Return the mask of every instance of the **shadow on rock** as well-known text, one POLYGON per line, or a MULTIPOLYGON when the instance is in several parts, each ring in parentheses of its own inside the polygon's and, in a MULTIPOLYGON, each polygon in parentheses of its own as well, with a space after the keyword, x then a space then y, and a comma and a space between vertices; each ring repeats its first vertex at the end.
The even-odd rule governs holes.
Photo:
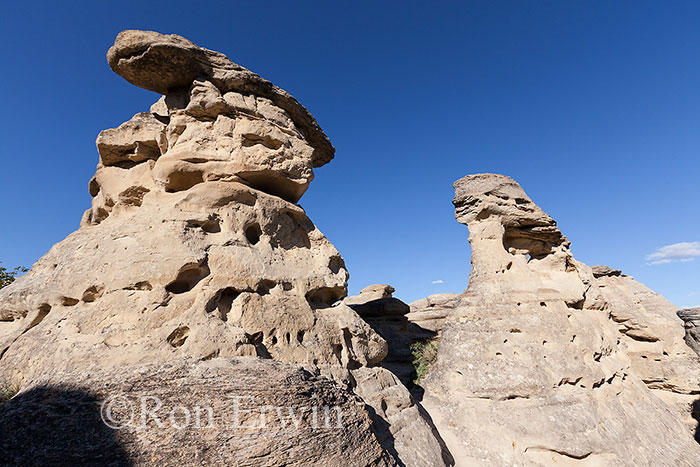
POLYGON ((100 413, 100 403, 95 396, 86 391, 47 386, 38 386, 16 396, 0 406, 0 457, 3 465, 46 465, 67 466, 90 465, 125 466, 133 465, 116 436, 117 432, 103 423, 100 413))
POLYGON ((411 347, 414 343, 422 340, 434 338, 438 333, 423 328, 409 320, 406 316, 410 311, 410 307, 401 300, 391 297, 373 299, 364 303, 348 305, 388 343, 388 355, 382 362, 382 366, 396 375, 407 388, 414 388, 413 382, 416 376, 416 371, 413 364, 413 357, 411 347))
POLYGON ((693 402, 691 412, 692 417, 699 423, 696 427, 694 437, 697 442, 700 443, 700 399, 698 399, 693 402))

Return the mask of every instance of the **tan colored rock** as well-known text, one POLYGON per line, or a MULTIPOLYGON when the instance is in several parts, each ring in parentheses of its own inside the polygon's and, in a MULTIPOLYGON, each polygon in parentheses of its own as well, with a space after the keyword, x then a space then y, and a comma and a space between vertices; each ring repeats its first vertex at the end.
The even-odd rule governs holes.
POLYGON ((350 305, 359 304, 364 304, 376 300, 388 298, 392 298, 392 295, 395 290, 391 285, 383 284, 373 284, 362 289, 358 295, 348 297, 344 300, 346 304, 350 305))
MULTIPOLYGON (((350 307, 340 301, 346 296, 348 274, 341 256, 296 203, 313 179, 313 168, 332 160, 333 148, 310 114, 290 95, 220 54, 200 48, 181 37, 129 30, 119 35, 108 56, 112 68, 132 83, 166 94, 153 105, 150 113, 140 113, 117 128, 102 132, 97 140, 100 162, 88 188, 94 200, 84 215, 79 229, 54 246, 28 273, 0 292, 0 377, 21 384, 24 392, 7 404, 22 417, 43 394, 32 390, 45 382, 61 388, 111 389, 141 394, 147 389, 175 403, 203 393, 225 412, 229 389, 257 394, 273 402, 311 404, 315 390, 329 384, 299 376, 294 363, 345 384, 343 390, 326 392, 352 411, 349 426, 331 433, 231 433, 227 430, 192 434, 152 431, 141 437, 129 432, 115 444, 138 465, 156 463, 174 466, 195 453, 198 463, 249 465, 404 465, 414 459, 428 459, 428 465, 443 465, 437 436, 398 381, 379 365, 387 354, 387 343, 350 307), (381 397, 367 391, 367 411, 353 391, 371 385, 354 382, 349 370, 360 371, 371 368, 373 378, 391 389, 381 397), (251 356, 266 360, 229 368, 222 357, 251 356), (420 439, 429 449, 424 453, 414 442, 420 439), (372 413, 372 427, 366 422, 367 412, 372 413), (177 366, 178 361, 201 362, 177 366), (374 431, 383 436, 378 444, 374 431)), ((83 463, 100 461, 101 444, 83 454, 45 447, 41 459, 70 454, 83 463)), ((13 435, 15 456, 29 455, 13 435)), ((15 431, 24 440, 32 434, 25 428, 15 431)), ((71 437, 73 448, 84 439, 76 435, 71 437)), ((40 428, 39 436, 53 436, 40 428)))
MULTIPOLYGON (((469 227, 472 252, 472 269, 468 288, 443 324, 437 360, 424 385, 426 392, 423 402, 459 465, 696 465, 700 452, 675 403, 667 404, 663 399, 686 382, 654 365, 642 368, 614 317, 625 313, 616 301, 622 292, 634 295, 634 286, 615 274, 596 272, 573 258, 567 241, 551 218, 535 205, 516 182, 502 175, 482 174, 465 177, 455 183, 456 219, 469 227), (663 382, 674 382, 660 394, 646 378, 652 373, 663 382), (620 290, 600 291, 606 281, 622 281, 620 290)), ((671 339, 660 347, 679 350, 675 330, 662 334, 655 326, 669 317, 659 304, 642 308, 649 314, 643 317, 660 339, 671 339)), ((665 364, 674 366, 688 356, 669 355, 665 364)), ((638 300, 657 300, 640 292, 638 300)))
POLYGON ((94 368, 89 371, 49 375, 33 383, 8 402, 0 406, 0 451, 5 465, 189 465, 306 466, 311 465, 386 466, 400 465, 379 445, 369 414, 362 401, 328 379, 313 376, 297 366, 252 358, 232 358, 198 362, 176 361, 163 365, 146 364, 106 370, 94 368))
POLYGON ((454 465, 454 460, 422 406, 415 401, 407 389, 395 375, 383 368, 363 368, 352 371, 354 391, 375 410, 375 430, 380 441, 387 452, 392 453, 406 466, 431 467, 454 465))
POLYGON ((96 142, 100 157, 100 161, 103 166, 118 166, 131 165, 142 162, 148 159, 158 159, 164 149, 166 124, 156 114, 144 112, 137 114, 130 120, 115 128, 102 131, 98 137, 96 142))
POLYGON ((423 328, 432 331, 437 335, 441 330, 445 320, 449 314, 459 301, 461 295, 450 293, 431 294, 426 298, 420 299, 410 303, 410 313, 406 315, 408 320, 423 328))
POLYGON ((314 149, 312 165, 318 168, 333 159, 334 150, 328 139, 309 112, 291 96, 283 90, 241 66, 234 63, 222 54, 199 47, 185 38, 175 35, 165 35, 150 31, 126 30, 118 35, 113 46, 109 50, 107 56, 110 67, 118 74, 134 85, 165 95, 171 95, 188 90, 196 80, 209 81, 224 95, 232 90, 243 96, 239 99, 245 99, 251 95, 264 97, 271 105, 263 105, 262 113, 267 114, 265 107, 270 107, 270 112, 288 115, 302 135, 314 149))
POLYGON ((88 363, 107 367, 149 362, 166 362, 182 357, 209 359, 218 356, 256 355, 286 362, 353 367, 378 365, 387 353, 386 343, 352 309, 338 302, 346 295, 348 274, 341 256, 295 202, 303 194, 313 177, 313 170, 332 158, 332 148, 313 118, 294 98, 251 72, 233 64, 222 55, 199 48, 185 39, 148 32, 128 31, 119 35, 109 54, 110 65, 133 83, 167 94, 146 113, 140 113, 117 128, 103 131, 96 141, 101 160, 90 186, 94 206, 85 213, 80 229, 55 246, 23 277, 0 293, 0 362, 3 373, 18 381, 28 381, 48 372, 83 369, 88 363), (146 84, 143 77, 154 80, 184 79, 177 86, 146 84), (191 76, 186 71, 190 65, 199 71, 191 76))

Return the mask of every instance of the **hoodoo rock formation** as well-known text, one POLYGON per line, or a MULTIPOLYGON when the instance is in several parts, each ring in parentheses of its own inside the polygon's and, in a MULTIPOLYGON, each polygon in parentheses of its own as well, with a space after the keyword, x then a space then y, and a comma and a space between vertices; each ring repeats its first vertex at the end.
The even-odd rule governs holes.
POLYGON ((425 404, 459 465, 698 465, 700 447, 693 439, 690 423, 690 404, 700 393, 700 366, 697 356, 683 343, 683 327, 672 304, 620 272, 604 267, 589 267, 573 259, 569 243, 551 218, 542 211, 514 180, 502 175, 482 174, 465 177, 455 183, 456 220, 469 226, 473 265, 468 288, 448 314, 442 329, 437 360, 425 384, 425 404))
MULTIPOLYGON (((94 199, 79 228, 42 257, 27 274, 0 292, 0 375, 29 389, 46 380, 55 388, 63 381, 82 381, 90 392, 104 387, 109 376, 147 366, 149 375, 157 365, 186 365, 223 357, 252 357, 260 362, 246 364, 246 384, 237 388, 244 392, 296 383, 286 375, 303 370, 317 378, 333 378, 343 397, 365 401, 352 411, 353 424, 346 427, 349 438, 368 436, 360 430, 371 426, 371 438, 382 447, 350 448, 351 465, 443 465, 444 449, 401 382, 378 365, 387 354, 387 343, 341 299, 346 296, 348 274, 341 256, 296 203, 313 180, 313 170, 332 160, 334 149, 314 119, 291 95, 218 53, 204 49, 179 36, 143 31, 120 32, 108 54, 109 67, 133 84, 164 95, 150 108, 114 129, 105 130, 96 138, 100 160, 88 190, 94 199), (270 360, 291 364, 287 370, 270 360), (94 379, 79 376, 95 372, 94 379)), ((312 430, 295 439, 298 456, 276 457, 274 449, 239 451, 239 465, 301 465, 314 459, 301 451, 322 444, 325 435, 334 447, 343 446, 337 439, 312 430)), ((205 384, 207 365, 198 365, 196 377, 182 376, 182 384, 205 384)), ((180 452, 220 448, 197 437, 180 452)), ((314 383, 305 391, 288 395, 296 403, 313 396, 314 383)), ((256 434, 236 432, 230 435, 251 439, 231 442, 246 447, 256 434)), ((133 448, 141 453, 161 444, 133 448)), ((210 383, 214 384, 224 377, 220 370, 210 383)))
POLYGON ((83 367, 88 362, 99 366, 171 360, 175 354, 202 359, 217 356, 259 355, 294 363, 335 364, 350 368, 378 363, 386 354, 386 343, 346 306, 329 307, 346 295, 347 274, 342 257, 296 203, 313 177, 313 169, 332 159, 333 149, 309 113, 288 94, 220 55, 197 47, 182 38, 149 32, 128 31, 121 33, 107 55, 112 68, 134 84, 166 94, 149 113, 139 113, 117 128, 103 131, 96 140, 101 159, 90 185, 94 205, 85 214, 80 229, 52 248, 27 275, 0 294, 0 350, 4 369, 20 380, 40 372, 83 367), (189 63, 193 68, 190 75, 181 71, 189 63))

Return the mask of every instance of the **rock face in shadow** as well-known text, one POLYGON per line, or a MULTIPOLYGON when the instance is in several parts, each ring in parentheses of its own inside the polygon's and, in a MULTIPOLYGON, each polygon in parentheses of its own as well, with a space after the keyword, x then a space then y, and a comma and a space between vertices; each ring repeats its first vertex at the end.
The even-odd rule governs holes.
POLYGON ((359 295, 346 298, 343 302, 354 310, 365 321, 388 343, 388 355, 382 362, 382 367, 386 368, 396 375, 407 387, 411 387, 411 383, 415 377, 415 373, 412 363, 411 345, 419 340, 435 337, 436 333, 410 322, 407 316, 411 309, 407 304, 391 296, 395 288, 384 284, 376 284, 364 288, 359 295))
POLYGON ((408 305, 393 296, 394 288, 385 284, 376 284, 363 288, 359 295, 348 297, 343 301, 387 341, 389 350, 387 356, 381 363, 382 368, 361 368, 351 371, 347 378, 353 391, 360 396, 372 407, 378 437, 388 452, 396 452, 397 457, 407 466, 423 466, 452 465, 454 460, 429 416, 408 389, 413 387, 415 372, 412 362, 411 345, 419 340, 432 337, 436 334, 411 322, 405 317, 410 310, 408 305))
POLYGON ((381 447, 372 430, 372 422, 363 402, 328 379, 314 376, 297 366, 249 357, 238 357, 199 362, 178 361, 163 365, 145 364, 129 368, 58 374, 37 380, 0 408, 0 451, 4 465, 208 465, 303 466, 312 465, 387 466, 398 465, 381 447))
POLYGON ((700 308, 691 308, 689 309, 679 310, 677 313, 678 317, 684 321, 685 333, 685 343, 694 350, 700 356, 700 308))
POLYGON ((496 465, 574 465, 694 465, 700 457, 700 447, 693 439, 691 427, 682 423, 690 418, 689 402, 699 390, 698 359, 682 340, 683 329, 672 305, 620 272, 604 268, 591 268, 573 259, 568 242, 552 218, 541 210, 513 179, 501 175, 481 174, 464 177, 455 183, 456 219, 469 227, 473 264, 468 288, 449 313, 442 328, 437 361, 426 379, 423 406, 428 410, 459 465, 491 464, 496 465))

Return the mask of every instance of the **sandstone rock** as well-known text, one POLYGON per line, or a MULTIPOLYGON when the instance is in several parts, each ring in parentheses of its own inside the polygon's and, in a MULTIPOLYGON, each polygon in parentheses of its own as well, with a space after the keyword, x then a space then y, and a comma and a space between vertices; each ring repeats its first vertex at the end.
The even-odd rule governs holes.
POLYGON ((700 398, 700 360, 697 355, 684 341, 683 321, 676 314, 678 309, 661 295, 655 293, 629 276, 620 275, 598 277, 589 291, 584 306, 593 309, 600 309, 610 314, 610 319, 616 323, 621 336, 620 343, 630 359, 630 371, 638 377, 660 398, 672 405, 678 413, 679 419, 684 420, 693 433, 698 423, 692 416, 692 404, 700 398))
POLYGON ((381 368, 364 368, 352 371, 354 391, 374 409, 377 436, 387 452, 392 453, 406 466, 429 467, 453 465, 454 460, 448 450, 429 417, 411 395, 407 389, 393 373, 381 368))
POLYGON ((386 343, 353 310, 338 302, 346 295, 348 274, 341 256, 296 203, 313 177, 312 168, 331 160, 332 148, 311 115, 288 94, 218 54, 200 48, 180 37, 128 30, 119 35, 108 55, 111 67, 134 83, 167 94, 153 106, 153 112, 138 114, 117 128, 103 131, 97 139, 100 163, 90 185, 94 205, 85 214, 80 229, 52 248, 25 276, 0 292, 0 355, 3 373, 18 381, 28 381, 40 374, 62 370, 77 370, 94 363, 106 367, 148 362, 167 362, 183 356, 205 359, 221 356, 255 355, 287 362, 349 366, 378 365, 387 352, 386 343), (178 83, 153 84, 175 79, 178 83))
POLYGON ((54 374, 35 381, 7 403, 0 406, 0 454, 5 465, 192 465, 303 466, 312 465, 387 466, 399 464, 381 448, 372 428, 372 422, 363 402, 328 379, 313 376, 297 366, 252 358, 239 357, 201 362, 174 361, 164 365, 146 364, 108 370, 92 369, 88 372, 54 374))
POLYGON ((591 267, 592 272, 595 278, 610 276, 618 276, 622 275, 620 270, 613 269, 607 266, 603 265, 596 265, 591 267))
MULTIPOLYGON (((199 47, 181 36, 160 34, 152 31, 127 30, 120 33, 109 50, 107 56, 110 67, 118 74, 134 85, 165 95, 172 95, 189 89, 196 80, 210 81, 223 96, 229 92, 235 92, 231 100, 255 102, 257 96, 263 98, 260 113, 286 114, 301 135, 313 149, 313 167, 319 167, 333 159, 334 150, 328 139, 309 112, 285 91, 241 66, 234 63, 222 54, 199 47)), ((246 105, 243 109, 248 111, 253 105, 246 105)), ((269 120, 269 114, 263 117, 269 120)))
POLYGON ((407 314, 410 310, 409 306, 400 300, 392 297, 392 295, 395 290, 392 286, 380 284, 369 286, 361 290, 360 295, 348 297, 343 302, 352 308, 363 318, 375 317, 402 316, 407 314))
POLYGON ((455 183, 456 219, 469 227, 472 250, 472 270, 467 291, 459 299, 443 325, 437 360, 425 383, 424 404, 459 465, 491 464, 496 465, 574 465, 696 465, 700 450, 689 429, 682 424, 676 401, 665 401, 695 390, 689 379, 662 367, 678 365, 691 372, 691 357, 678 346, 677 331, 669 317, 669 309, 657 296, 648 294, 626 277, 596 268, 596 272, 573 258, 567 241, 552 218, 542 211, 512 179, 501 175, 482 174, 465 177, 455 183), (652 357, 663 357, 665 363, 644 366, 634 348, 627 347, 641 335, 631 330, 644 330, 659 340, 652 357), (635 299, 625 308, 619 307, 622 296, 635 299), (628 314, 642 313, 635 322, 628 314))
POLYGON ((345 303, 349 305, 362 304, 375 300, 388 298, 392 298, 392 295, 395 290, 391 285, 383 284, 374 284, 363 288, 357 296, 350 296, 345 299, 345 303))
POLYGON ((437 335, 441 330, 447 316, 458 303, 460 298, 460 294, 444 293, 430 295, 426 298, 417 300, 409 304, 410 308, 410 313, 406 315, 408 320, 425 329, 432 331, 437 335))
POLYGON ((684 321, 685 333, 685 337, 684 337, 686 344, 690 347, 700 356, 700 308, 692 308, 688 309, 680 310, 677 313, 679 317, 684 321))
MULTIPOLYGON (((11 452, 4 459, 59 459, 80 463, 97 463, 111 453, 116 463, 180 465, 195 456, 196 463, 248 465, 400 465, 426 458, 429 465, 443 465, 437 434, 419 413, 404 387, 387 371, 378 367, 387 354, 387 342, 342 301, 346 294, 348 274, 341 256, 296 203, 313 180, 313 169, 333 159, 333 148, 311 115, 290 95, 218 53, 199 48, 182 37, 128 30, 119 35, 108 56, 111 67, 130 82, 165 95, 144 112, 116 128, 102 132, 97 140, 100 162, 88 189, 94 199, 78 230, 54 246, 28 273, 0 292, 0 377, 21 384, 24 391, 2 408, 12 442, 1 446, 11 452), (228 393, 239 390, 273 403, 310 405, 315 392, 351 411, 348 426, 332 433, 231 432, 227 429, 193 433, 189 431, 104 432, 104 425, 94 424, 92 433, 72 434, 78 422, 70 420, 65 430, 51 431, 55 424, 19 427, 14 421, 36 415, 42 420, 52 417, 36 405, 53 389, 60 394, 59 413, 74 400, 83 412, 93 410, 101 390, 119 390, 135 396, 152 392, 175 404, 205 395, 228 415, 228 393), (367 406, 352 392, 373 385, 362 381, 383 381, 384 397, 364 390, 367 406), (297 367, 273 361, 303 365, 310 373, 327 375, 345 386, 308 378, 297 367), (369 368, 374 376, 356 382, 349 372, 369 368), (36 449, 17 448, 18 439, 37 439, 36 449), (50 444, 58 436, 69 436, 68 445, 50 444), (232 360, 222 358, 247 356, 266 360, 232 360), (422 452, 414 441, 420 439, 428 447, 422 452), (373 429, 383 438, 378 444, 373 429)), ((386 288, 369 293, 388 294, 386 288)))

